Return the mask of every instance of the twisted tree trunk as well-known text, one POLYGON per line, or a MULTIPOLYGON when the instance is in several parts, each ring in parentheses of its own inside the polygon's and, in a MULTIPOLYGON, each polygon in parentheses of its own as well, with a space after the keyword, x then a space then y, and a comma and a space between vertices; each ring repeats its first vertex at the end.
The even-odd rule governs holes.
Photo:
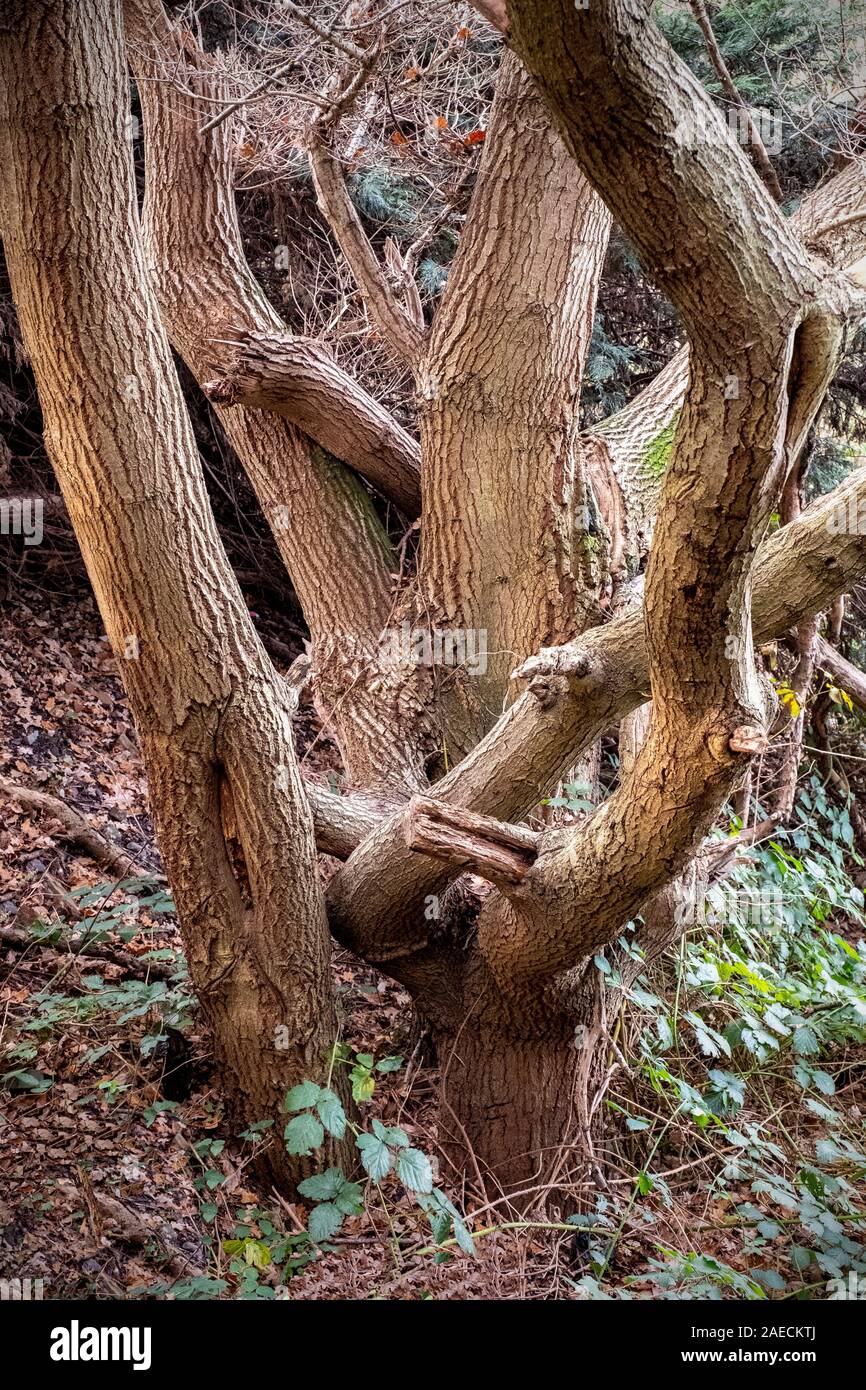
POLYGON ((276 1117, 285 1086, 318 1070, 335 1023, 327 981, 327 937, 312 840, 347 858, 328 883, 329 924, 343 942, 406 985, 431 1024, 442 1059, 443 1130, 452 1156, 525 1204, 593 1165, 592 1128, 616 1056, 594 954, 615 954, 622 927, 643 910, 646 949, 661 949, 669 926, 651 913, 690 868, 725 799, 766 741, 772 703, 754 665, 751 645, 811 616, 866 569, 866 537, 830 523, 865 484, 862 474, 767 540, 767 522, 820 404, 863 296, 819 254, 853 229, 786 223, 694 78, 667 47, 640 0, 511 0, 484 4, 537 84, 507 59, 478 188, 440 315, 429 332, 408 279, 397 296, 351 207, 327 122, 310 139, 316 186, 372 314, 416 372, 422 398, 422 551, 418 589, 393 600, 388 540, 354 471, 310 449, 297 424, 355 457, 357 471, 411 493, 413 452, 401 435, 305 345, 289 344, 243 261, 231 193, 231 145, 225 123, 202 135, 194 94, 214 93, 212 64, 152 0, 133 0, 148 148, 147 242, 163 315, 180 349, 212 393, 275 528, 314 636, 320 707, 341 742, 351 776, 377 793, 344 799, 301 785, 291 743, 292 695, 267 664, 219 545, 144 263, 127 148, 116 0, 42 0, 28 10, 17 0, 0 43, 7 85, 1 218, 26 340, 34 361, 52 455, 113 644, 121 657, 146 762, 163 856, 177 899, 194 984, 213 1027, 229 1091, 246 1118, 276 1117), (609 215, 616 216, 683 321, 689 352, 623 438, 623 464, 577 449, 574 409, 609 215), (580 825, 515 826, 605 729, 653 698, 648 720, 615 794, 580 825), (643 562, 655 501, 629 502, 623 485, 630 438, 658 459, 663 448, 644 605, 593 628, 600 579, 588 557, 588 478, 593 469, 618 572, 643 562), (489 663, 477 685, 422 681, 413 665, 368 657, 384 626, 423 611, 436 628, 486 630, 489 663), (352 426, 320 421, 315 392, 346 390, 352 426), (439 735, 444 774, 431 796, 404 797, 424 787, 439 735), (708 131, 706 142, 683 147, 681 129, 708 131), (270 1032, 285 1024, 291 1046, 279 1054, 270 1032))
POLYGON ((146 146, 145 242, 161 312, 174 344, 214 403, 222 426, 250 478, 293 583, 311 632, 314 689, 325 727, 334 734, 352 784, 415 790, 423 781, 423 760, 412 719, 397 721, 376 690, 379 639, 392 614, 392 576, 397 562, 367 490, 352 471, 299 432, 291 418, 385 488, 393 471, 394 489, 407 503, 417 497, 410 478, 418 456, 409 438, 318 350, 294 344, 297 385, 304 395, 305 410, 285 411, 286 393, 281 394, 278 411, 255 408, 263 403, 253 390, 249 405, 234 383, 286 336, 283 326, 245 260, 234 199, 234 125, 230 120, 202 135, 205 108, 196 97, 218 98, 224 88, 212 63, 185 27, 168 22, 160 0, 126 0, 132 62, 139 82, 146 146), (341 392, 341 413, 334 410, 336 393, 341 392))
MULTIPOLYGON (((236 1121, 278 1120, 286 1089, 307 1076, 321 1076, 336 1029, 329 977, 329 943, 309 812, 293 751, 291 691, 272 669, 254 631, 212 519, 193 435, 148 278, 139 232, 131 154, 126 135, 127 86, 118 0, 39 0, 6 5, 0 25, 2 163, 0 225, 22 332, 34 368, 45 424, 45 438, 135 717, 163 861, 175 899, 193 986, 211 1027, 230 1109, 236 1121)), ((304 1166, 275 1141, 266 1153, 282 1182, 295 1179, 304 1166)))

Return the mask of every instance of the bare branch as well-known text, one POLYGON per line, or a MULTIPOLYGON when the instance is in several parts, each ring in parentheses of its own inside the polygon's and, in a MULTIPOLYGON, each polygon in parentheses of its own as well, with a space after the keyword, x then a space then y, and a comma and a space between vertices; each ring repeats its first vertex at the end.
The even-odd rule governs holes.
POLYGON ((734 83, 715 36, 704 0, 689 0, 692 11, 703 35, 709 57, 726 96, 743 115, 746 125, 750 155, 755 166, 768 189, 777 202, 783 202, 783 193, 774 169, 748 106, 734 83))
POLYGON ((129 855, 106 839, 81 813, 64 801, 39 790, 22 787, 0 776, 0 794, 16 802, 24 811, 45 814, 58 824, 62 837, 81 850, 97 863, 120 878, 137 877, 148 872, 140 867, 129 855))
POLYGON ((845 658, 823 637, 817 636, 815 646, 815 654, 816 664, 823 668, 832 678, 833 682, 844 690, 858 706, 861 710, 866 711, 866 673, 845 658))
POLYGON ((311 134, 309 153, 319 204, 354 275, 368 308, 378 327, 395 349, 411 364, 415 364, 420 356, 425 333, 398 301, 372 246, 349 195, 341 163, 326 135, 317 127, 311 134))
POLYGON ((397 808, 393 800, 389 802, 381 797, 367 797, 360 795, 337 795, 309 779, 305 779, 304 787, 312 813, 317 849, 322 853, 344 860, 380 825, 385 817, 397 808))
POLYGON ((405 840, 409 849, 444 860, 457 869, 470 869, 493 882, 520 883, 537 856, 539 834, 524 827, 509 825, 426 796, 416 796, 410 801, 405 820, 405 840))
POLYGON ((204 393, 214 402, 226 406, 239 404, 280 414, 362 475, 384 496, 392 500, 412 519, 420 510, 420 452, 418 444, 391 416, 388 411, 336 363, 328 351, 314 340, 270 332, 251 332, 225 344, 231 349, 221 362, 222 376, 203 384, 204 393))

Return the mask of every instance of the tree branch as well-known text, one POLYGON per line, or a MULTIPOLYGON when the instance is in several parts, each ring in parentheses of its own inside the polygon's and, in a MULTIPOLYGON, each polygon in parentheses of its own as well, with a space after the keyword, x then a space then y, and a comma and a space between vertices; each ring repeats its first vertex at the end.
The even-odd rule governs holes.
POLYGON ((336 363, 327 350, 314 340, 273 332, 252 332, 227 345, 219 377, 202 385, 210 401, 227 407, 239 404, 280 414, 366 478, 384 496, 395 502, 406 515, 414 519, 420 508, 420 450, 416 441, 395 421, 389 412, 336 363))
MULTIPOLYGON (((648 386, 620 411, 582 434, 581 446, 600 506, 614 541, 610 567, 615 581, 636 570, 648 553, 663 480, 667 469, 675 426, 684 400, 689 378, 689 347, 682 347, 648 386)), ((856 261, 866 250, 866 159, 859 159, 806 196, 788 221, 791 229, 808 248, 818 251, 830 264, 840 269, 856 261)))
POLYGON ((727 98, 743 115, 746 125, 750 157, 770 193, 777 202, 783 202, 781 186, 748 106, 734 83, 716 38, 704 0, 689 0, 690 6, 702 33, 710 60, 727 98))
MULTIPOLYGON (((649 671, 644 614, 638 609, 584 634, 578 642, 541 656, 546 666, 555 668, 540 701, 532 690, 519 697, 472 752, 434 787, 436 799, 508 822, 526 815, 601 734, 649 698, 649 671)), ((754 566, 753 637, 758 644, 789 630, 807 616, 823 610, 866 573, 866 535, 839 521, 856 514, 860 496, 866 508, 866 466, 761 544, 754 566)), ((386 818, 334 876, 328 888, 329 918, 338 937, 367 959, 389 961, 388 969, 399 973, 401 959, 410 960, 424 948, 428 930, 422 913, 425 896, 442 892, 455 871, 406 849, 403 812, 386 818)))
POLYGON ((131 857, 96 830, 83 815, 64 801, 45 792, 17 785, 6 778, 0 776, 0 794, 14 801, 26 812, 34 811, 48 816, 59 825, 61 837, 80 849, 98 864, 120 878, 139 877, 145 874, 151 877, 162 877, 141 868, 131 857))
POLYGON ((517 884, 522 881, 537 856, 540 835, 524 827, 509 825, 429 797, 417 796, 410 801, 405 820, 405 841, 410 850, 442 859, 455 869, 469 869, 495 883, 517 884))
POLYGON ((577 444, 579 395, 610 226, 610 215, 569 154, 530 76, 516 56, 506 51, 501 62, 478 175, 454 263, 432 325, 418 381, 424 482, 419 586, 423 611, 468 630, 485 630, 488 655, 485 672, 449 682, 440 699, 450 754, 456 759, 486 731, 512 696, 510 670, 540 644, 563 642, 598 621, 604 546, 595 534, 582 456, 577 444))
POLYGON ((394 801, 388 802, 379 797, 366 798, 360 794, 341 795, 331 792, 309 779, 305 779, 304 786, 312 814, 317 848, 320 852, 344 860, 396 809, 394 801))
POLYGON ((834 682, 846 692, 862 711, 866 711, 866 674, 843 656, 824 637, 818 636, 815 641, 815 662, 831 676, 834 682))
MULTIPOLYGON (((369 671, 391 610, 395 557, 367 490, 354 473, 313 445, 282 417, 258 409, 216 407, 219 419, 253 485, 293 583, 311 633, 315 692, 319 713, 338 744, 350 777, 359 783, 417 788, 421 756, 411 733, 391 730, 381 718, 369 671)), ((162 316, 173 343, 200 382, 212 382, 224 358, 226 341, 249 335, 281 336, 285 329, 253 276, 244 254, 233 192, 234 149, 229 122, 201 137, 196 94, 219 94, 220 77, 213 62, 182 26, 168 22, 160 0, 127 0, 128 31, 142 105, 147 173, 143 216, 145 236, 162 316)))
POLYGON ((349 195, 342 166, 326 132, 317 124, 312 130, 309 145, 309 156, 319 205, 353 274, 370 313, 379 329, 394 348, 413 367, 420 357, 425 334, 424 328, 400 303, 377 257, 349 195))

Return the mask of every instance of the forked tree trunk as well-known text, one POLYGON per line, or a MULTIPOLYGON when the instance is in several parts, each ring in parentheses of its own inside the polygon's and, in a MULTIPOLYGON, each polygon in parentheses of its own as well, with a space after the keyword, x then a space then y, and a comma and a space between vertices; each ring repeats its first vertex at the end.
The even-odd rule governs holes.
MULTIPOLYGON (((18 0, 5 6, 0 24, 1 149, 0 220, 13 291, 42 406, 46 441, 135 716, 162 856, 176 902, 192 982, 211 1030, 233 1121, 278 1120, 285 1091, 306 1076, 321 1077, 336 1030, 329 975, 329 941, 309 813, 293 749, 291 693, 269 666, 222 548, 209 507, 192 431, 148 279, 140 240, 130 146, 125 135, 128 90, 118 0, 18 0)), ((269 1164, 282 1181, 295 1179, 306 1165, 287 1159, 278 1127, 267 1151, 269 1164)))
MULTIPOLYGON (((474 1153, 486 1181, 534 1201, 592 1164, 591 1133, 613 1054, 594 953, 612 950, 623 925, 682 872, 765 734, 766 704, 751 657, 753 588, 755 636, 790 627, 863 570, 864 537, 829 538, 826 507, 767 541, 755 573, 751 564, 786 472, 824 395, 857 305, 852 286, 808 256, 722 130, 685 162, 676 135, 686 118, 713 132, 710 103, 649 22, 642 0, 595 0, 588 11, 565 0, 507 0, 513 39, 567 140, 558 142, 527 82, 509 59, 503 91, 514 85, 516 125, 497 124, 440 321, 431 335, 396 308, 356 221, 344 218, 366 285, 421 370, 425 484, 422 576, 437 624, 488 629, 496 667, 469 719, 447 718, 448 749, 468 756, 441 781, 423 840, 415 803, 376 827, 329 882, 332 927, 364 957, 406 984, 433 1025, 443 1062, 443 1126, 462 1164, 474 1153), (575 638, 590 619, 593 588, 572 522, 585 494, 574 435, 576 388, 590 320, 606 213, 568 161, 571 149, 677 307, 691 342, 689 385, 673 438, 647 580, 647 606, 524 663, 529 688, 497 723, 512 668, 540 642, 575 638), (646 739, 620 789, 584 824, 537 833, 480 816, 522 816, 608 725, 646 700, 649 679, 654 700, 646 739), (463 879, 432 926, 424 903, 463 879)), ((328 942, 309 814, 292 748, 290 695, 268 665, 218 541, 177 382, 144 267, 125 122, 118 0, 14 0, 0 27, 0 74, 6 78, 0 217, 25 339, 34 362, 50 452, 124 676, 142 745, 165 865, 175 893, 193 982, 214 1032, 226 1087, 244 1119, 276 1118, 286 1086, 320 1071, 335 1026, 328 984, 328 942)), ((184 353, 204 376, 203 342, 228 331, 227 301, 256 340, 278 333, 240 256, 224 137, 202 144, 182 90, 151 87, 143 97, 154 128, 155 177, 174 192, 170 217, 149 210, 164 312, 184 353), (197 205, 207 228, 178 247, 183 175, 196 180, 200 154, 215 159, 197 205), (160 100, 184 108, 180 164, 160 100)), ((235 438, 272 518, 298 492, 283 550, 315 629, 340 621, 339 558, 351 547, 359 582, 347 583, 348 633, 375 637, 390 615, 389 551, 365 493, 343 465, 332 474, 283 419, 252 410, 234 421, 235 438)), ((381 720, 382 695, 363 690, 384 741, 363 747, 363 717, 352 711, 344 736, 358 770, 409 790, 424 776, 415 745, 381 720)), ((158 33, 192 86, 209 66, 183 29, 158 33)), ((351 815, 331 829, 352 847, 351 815)))
MULTIPOLYGON (((298 596, 311 634, 313 687, 322 721, 337 743, 351 783, 412 791, 421 783, 423 763, 411 717, 399 723, 376 690, 378 640, 390 617, 396 560, 369 493, 355 473, 304 436, 283 415, 237 403, 234 387, 238 355, 279 338, 285 330, 246 262, 234 198, 235 124, 229 119, 204 135, 200 128, 225 90, 217 69, 183 24, 169 22, 160 0, 126 0, 131 59, 139 85, 145 133, 146 191, 143 212, 145 243, 163 320, 173 343, 215 403, 216 413, 256 492, 298 596)), ((369 426, 356 428, 354 403, 360 392, 343 373, 344 400, 339 408, 333 398, 335 370, 318 365, 316 385, 327 379, 331 394, 320 397, 307 373, 305 423, 363 469, 371 450, 369 426)), ((396 440, 386 432, 380 437, 383 471, 396 440)))

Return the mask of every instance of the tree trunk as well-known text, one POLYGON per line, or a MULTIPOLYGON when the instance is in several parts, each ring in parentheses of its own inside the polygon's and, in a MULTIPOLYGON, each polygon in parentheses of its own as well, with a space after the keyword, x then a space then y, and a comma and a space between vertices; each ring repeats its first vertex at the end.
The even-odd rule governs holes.
POLYGON ((459 1009, 421 993, 418 1006, 431 1017, 440 1070, 440 1138, 447 1160, 470 1181, 480 1182, 490 1200, 503 1196, 520 1212, 559 1210, 564 1215, 579 1209, 579 1185, 601 1173, 595 1147, 601 1116, 601 1101, 611 1074, 603 979, 593 965, 549 989, 519 992, 501 988, 475 953, 468 954, 458 987, 459 1009))
MULTIPOLYGON (((671 455, 675 430, 689 384, 689 348, 686 344, 673 356, 653 381, 620 411, 583 433, 581 441, 586 467, 611 536, 610 572, 615 589, 640 569, 648 554, 663 483, 671 455)), ((788 224, 808 248, 819 251, 833 265, 841 267, 856 261, 866 250, 866 189, 861 168, 854 164, 805 196, 788 224)), ((730 390, 737 389, 731 373, 730 390)))
POLYGON ((485 662, 441 673, 440 692, 450 762, 469 751, 515 694, 510 672, 541 645, 568 641, 597 619, 604 545, 600 521, 577 448, 579 392, 610 223, 608 213, 567 154, 528 75, 512 54, 502 60, 481 168, 456 259, 417 374, 422 444, 423 493, 420 605, 429 623, 478 634, 485 650, 485 662))
POLYGON ((520 1212, 549 1207, 552 1188, 559 1203, 568 1199, 558 1196, 565 1183, 576 1182, 587 1173, 588 1151, 581 1134, 577 1099, 580 1057, 574 1041, 574 1027, 560 1036, 538 1038, 510 1037, 495 1029, 481 1031, 469 1024, 456 1036, 434 1034, 443 1077, 440 1093, 440 1141, 450 1162, 470 1179, 479 1175, 490 1201, 504 1194, 520 1212))
POLYGON ((217 535, 185 406, 147 276, 139 231, 130 146, 125 136, 128 93, 118 0, 20 0, 5 7, 0 28, 0 88, 3 106, 0 223, 22 333, 33 365, 45 424, 45 438, 136 720, 161 852, 177 908, 193 985, 210 1026, 233 1121, 272 1120, 278 1125, 267 1151, 270 1167, 283 1181, 295 1179, 306 1165, 287 1159, 278 1124, 285 1090, 306 1076, 321 1077, 336 1028, 329 976, 329 943, 309 813, 293 750, 291 693, 269 665, 217 535))
MULTIPOLYGON (((168 22, 160 0, 126 0, 133 67, 138 78, 145 132, 146 188, 143 216, 145 240, 162 316, 173 343, 215 404, 218 417, 256 492, 298 596, 311 635, 313 687, 322 721, 337 743, 351 784, 415 791, 423 780, 423 760, 411 717, 397 723, 376 689, 378 640, 392 613, 392 571, 397 567, 390 543, 367 491, 358 477, 318 445, 312 445, 281 413, 218 402, 236 400, 231 384, 244 350, 285 337, 284 327, 252 274, 244 254, 234 199, 234 125, 229 119, 204 135, 199 129, 210 106, 195 97, 218 98, 224 90, 217 70, 186 27, 168 22)), ((363 465, 371 450, 369 420, 356 427, 353 420, 354 393, 344 374, 342 420, 334 423, 337 368, 327 373, 319 361, 316 382, 327 386, 327 396, 318 400, 307 377, 305 424, 363 465)), ((381 436, 392 449, 396 434, 381 436)))

